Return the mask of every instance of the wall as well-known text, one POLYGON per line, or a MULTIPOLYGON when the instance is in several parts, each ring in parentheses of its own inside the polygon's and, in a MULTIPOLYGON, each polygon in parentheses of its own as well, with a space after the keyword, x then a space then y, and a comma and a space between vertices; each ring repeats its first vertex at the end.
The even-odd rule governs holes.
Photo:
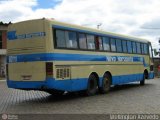
POLYGON ((154 58, 154 68, 155 76, 159 75, 157 74, 158 72, 158 68, 157 70, 158 66, 159 64, 160 66, 160 58, 154 58))
POLYGON ((2 49, 6 49, 7 36, 7 31, 2 31, 2 49))

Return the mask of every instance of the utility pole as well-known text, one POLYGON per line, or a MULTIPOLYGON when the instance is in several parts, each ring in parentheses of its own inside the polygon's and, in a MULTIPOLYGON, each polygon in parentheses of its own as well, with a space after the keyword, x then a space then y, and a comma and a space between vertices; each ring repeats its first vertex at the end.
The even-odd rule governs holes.
MULTIPOLYGON (((158 53, 159 51, 159 62, 160 60, 160 47, 158 53)), ((160 45, 160 37, 159 39, 159 47, 160 45)))
MULTIPOLYGON (((158 77, 160 77, 160 47, 158 53, 159 53, 159 57, 158 70, 158 77)), ((159 46, 160 44, 160 37, 159 39, 159 46)))
POLYGON ((99 29, 102 24, 103 23, 100 23, 97 25, 97 29, 99 29))

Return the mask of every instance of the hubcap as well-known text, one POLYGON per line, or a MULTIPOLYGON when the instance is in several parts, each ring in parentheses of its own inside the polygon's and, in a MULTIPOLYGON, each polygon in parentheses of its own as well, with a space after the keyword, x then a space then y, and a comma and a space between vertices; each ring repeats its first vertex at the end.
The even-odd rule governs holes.
POLYGON ((109 79, 107 78, 105 78, 104 83, 104 87, 106 88, 109 84, 109 79))

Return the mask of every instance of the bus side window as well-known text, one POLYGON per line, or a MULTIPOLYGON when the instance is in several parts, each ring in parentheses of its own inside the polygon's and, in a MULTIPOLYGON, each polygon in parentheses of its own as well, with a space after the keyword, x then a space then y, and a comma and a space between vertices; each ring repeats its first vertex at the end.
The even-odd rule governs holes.
POLYGON ((78 34, 79 41, 79 45, 80 49, 87 49, 87 42, 86 35, 81 33, 78 34))
POLYGON ((88 49, 93 50, 95 50, 95 39, 94 35, 87 35, 87 43, 88 49))
POLYGON ((95 41, 96 45, 95 43, 96 47, 96 50, 103 50, 102 39, 102 37, 98 36, 95 37, 95 41))
POLYGON ((67 48, 77 48, 78 44, 77 46, 77 37, 76 32, 65 31, 67 32, 65 32, 66 34, 66 38, 67 48))
POLYGON ((116 52, 116 40, 112 38, 111 39, 110 43, 111 41, 111 51, 116 52))
POLYGON ((144 46, 142 42, 141 45, 141 53, 144 54, 144 46))
POLYGON ((132 46, 131 41, 127 41, 127 45, 128 53, 132 53, 132 46))
POLYGON ((65 31, 61 30, 56 30, 56 47, 65 48, 66 46, 65 35, 65 31))
POLYGON ((116 46, 117 52, 122 52, 122 43, 120 39, 116 39, 116 46))
POLYGON ((122 43, 123 52, 126 53, 127 53, 127 41, 125 40, 123 40, 122 43))
POLYGON ((107 37, 102 37, 103 45, 104 50, 106 51, 110 51, 110 39, 107 37))
POLYGON ((140 54, 141 54, 141 50, 140 43, 137 42, 136 44, 137 46, 137 53, 140 54))
POLYGON ((144 54, 148 54, 148 45, 147 44, 143 44, 144 46, 144 54))
POLYGON ((133 53, 137 53, 136 42, 132 42, 132 45, 133 53))

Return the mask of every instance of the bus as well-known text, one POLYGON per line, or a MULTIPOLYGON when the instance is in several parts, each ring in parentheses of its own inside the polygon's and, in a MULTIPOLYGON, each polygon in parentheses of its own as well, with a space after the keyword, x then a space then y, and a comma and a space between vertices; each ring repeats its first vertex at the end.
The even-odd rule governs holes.
POLYGON ((7 84, 9 88, 12 88, 26 90, 38 90, 45 91, 51 94, 57 95, 62 94, 65 92, 75 92, 82 91, 88 95, 93 95, 98 92, 103 93, 108 93, 111 87, 117 85, 121 85, 132 82, 139 82, 141 86, 145 84, 145 80, 154 78, 152 54, 152 49, 151 42, 144 39, 137 38, 104 31, 96 29, 75 25, 57 21, 53 19, 42 18, 44 19, 37 19, 24 21, 11 24, 8 29, 7 40, 7 84))

